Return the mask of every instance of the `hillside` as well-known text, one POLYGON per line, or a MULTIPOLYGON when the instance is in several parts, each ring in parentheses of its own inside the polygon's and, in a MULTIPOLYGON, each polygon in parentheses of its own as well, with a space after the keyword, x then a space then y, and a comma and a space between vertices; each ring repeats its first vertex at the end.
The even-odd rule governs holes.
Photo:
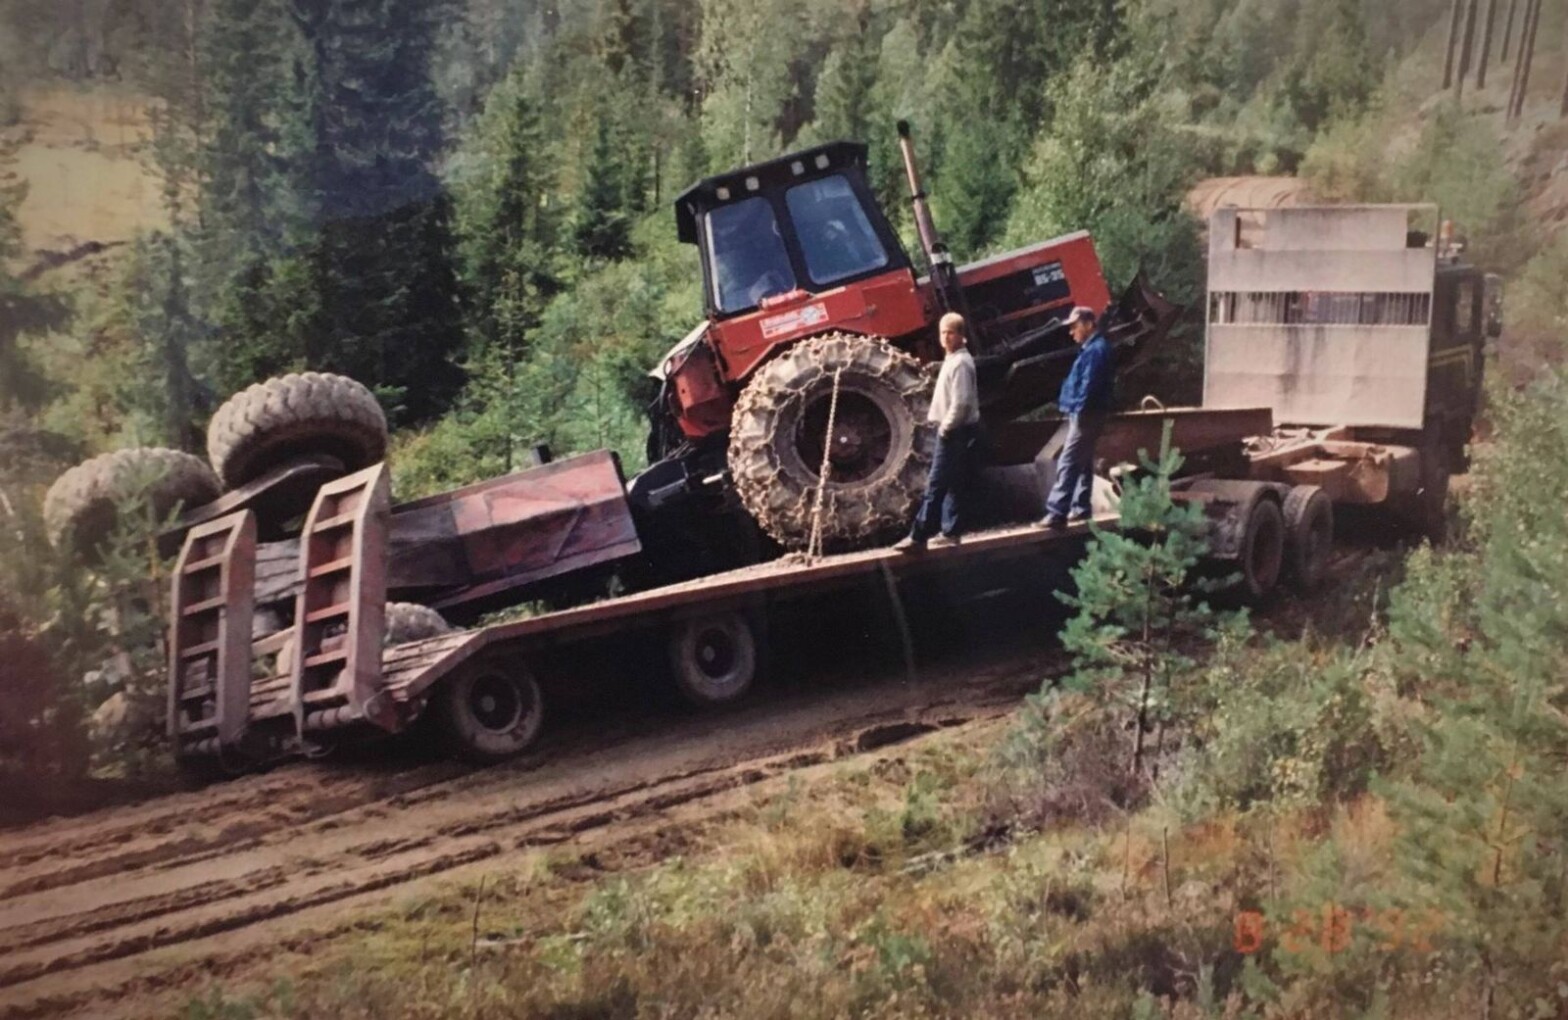
MULTIPOLYGON (((1568 459, 1568 118, 1568 1, 1489 5, 1543 12, 1522 118, 1504 117, 1512 60, 1458 97, 1440 82, 1451 0, 1124 0, 806 0, 464 0, 440 9, 416 0, 218 0, 76 5, 0 0, 0 184, 0 223, 0 739, 0 818, 82 810, 0 833, 0 1016, 180 1016, 229 1020, 436 1017, 890 1017, 1371 1018, 1568 1017, 1568 459), (166 445, 206 457, 208 422, 230 393, 300 369, 351 376, 389 421, 396 498, 413 499, 515 470, 541 442, 560 454, 611 447, 629 476, 662 452, 647 442, 654 362, 705 316, 697 254, 675 237, 671 200, 691 179, 839 136, 868 141, 871 187, 911 249, 916 245, 891 123, 911 119, 937 222, 962 261, 1087 228, 1114 292, 1143 270, 1178 303, 1204 307, 1203 213, 1222 203, 1434 201, 1456 221, 1473 260, 1507 282, 1507 321, 1441 547, 1348 513, 1329 586, 1240 613, 1192 568, 1202 536, 1168 495, 1170 461, 1127 478, 1149 516, 1127 541, 1100 534, 1075 574, 905 596, 888 576, 889 614, 810 602, 780 640, 781 684, 729 714, 689 715, 661 685, 667 649, 620 642, 636 684, 599 688, 591 663, 567 656, 547 702, 564 724, 522 757, 485 769, 432 758, 423 729, 401 745, 313 746, 327 756, 197 788, 174 774, 164 729, 168 571, 144 484, 93 561, 51 538, 44 492, 71 465, 103 450, 166 445), (1173 578, 1112 600, 1167 551, 1173 578), (1126 624, 1153 605, 1174 607, 1170 632, 1126 624)), ((1201 375, 1201 315, 1192 315, 1146 372, 1169 405, 1193 399, 1201 375)))

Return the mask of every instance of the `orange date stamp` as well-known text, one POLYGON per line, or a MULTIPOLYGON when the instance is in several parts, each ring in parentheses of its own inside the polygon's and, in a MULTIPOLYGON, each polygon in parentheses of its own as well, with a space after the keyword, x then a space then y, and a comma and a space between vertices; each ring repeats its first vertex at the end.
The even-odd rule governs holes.
POLYGON ((1259 952, 1269 935, 1271 923, 1277 929, 1280 948, 1289 953, 1302 953, 1315 948, 1327 953, 1344 952, 1352 943, 1357 927, 1369 932, 1377 948, 1385 952, 1405 949, 1420 953, 1432 952, 1431 938, 1446 927, 1446 918, 1437 910, 1406 911, 1396 908, 1373 910, 1363 907, 1349 908, 1328 902, 1316 910, 1303 908, 1292 911, 1288 924, 1269 918, 1260 911, 1241 911, 1234 917, 1234 950, 1244 956, 1259 952))

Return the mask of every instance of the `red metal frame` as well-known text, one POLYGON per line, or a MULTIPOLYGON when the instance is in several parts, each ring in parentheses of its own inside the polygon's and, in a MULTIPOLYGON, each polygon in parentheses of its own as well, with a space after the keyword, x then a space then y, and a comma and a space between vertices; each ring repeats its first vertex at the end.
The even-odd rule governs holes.
POLYGON ((251 635, 257 526, 255 513, 245 510, 193 527, 187 534, 172 580, 168 732, 177 752, 215 753, 220 746, 232 746, 240 739, 248 721, 251 672, 251 635))

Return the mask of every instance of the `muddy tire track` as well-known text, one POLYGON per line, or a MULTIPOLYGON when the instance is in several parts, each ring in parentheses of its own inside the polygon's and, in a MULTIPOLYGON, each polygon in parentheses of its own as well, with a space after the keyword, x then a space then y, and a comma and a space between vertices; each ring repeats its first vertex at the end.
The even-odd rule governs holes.
POLYGON ((477 772, 443 762, 335 773, 331 763, 307 763, 122 809, 0 833, 0 1017, 140 1015, 176 1004, 190 982, 265 959, 286 941, 354 928, 371 902, 530 848, 587 841, 620 847, 616 859, 637 860, 641 840, 652 855, 679 837, 662 822, 673 812, 718 802, 737 791, 848 756, 875 753, 936 729, 1003 714, 1055 667, 1055 654, 1013 651, 982 665, 935 671, 919 684, 889 677, 860 682, 851 690, 775 696, 736 712, 653 720, 606 747, 602 732, 578 734, 525 760, 477 772))

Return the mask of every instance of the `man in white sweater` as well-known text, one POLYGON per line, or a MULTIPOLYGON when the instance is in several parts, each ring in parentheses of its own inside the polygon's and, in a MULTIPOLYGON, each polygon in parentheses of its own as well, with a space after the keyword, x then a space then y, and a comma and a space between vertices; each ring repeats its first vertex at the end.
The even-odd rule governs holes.
POLYGON ((966 344, 964 319, 959 313, 947 313, 939 322, 940 341, 946 353, 936 383, 927 419, 938 426, 938 442, 923 499, 909 535, 894 547, 902 552, 923 551, 929 543, 941 546, 958 544, 962 533, 964 496, 972 477, 974 451, 979 437, 980 413, 975 364, 966 344))

